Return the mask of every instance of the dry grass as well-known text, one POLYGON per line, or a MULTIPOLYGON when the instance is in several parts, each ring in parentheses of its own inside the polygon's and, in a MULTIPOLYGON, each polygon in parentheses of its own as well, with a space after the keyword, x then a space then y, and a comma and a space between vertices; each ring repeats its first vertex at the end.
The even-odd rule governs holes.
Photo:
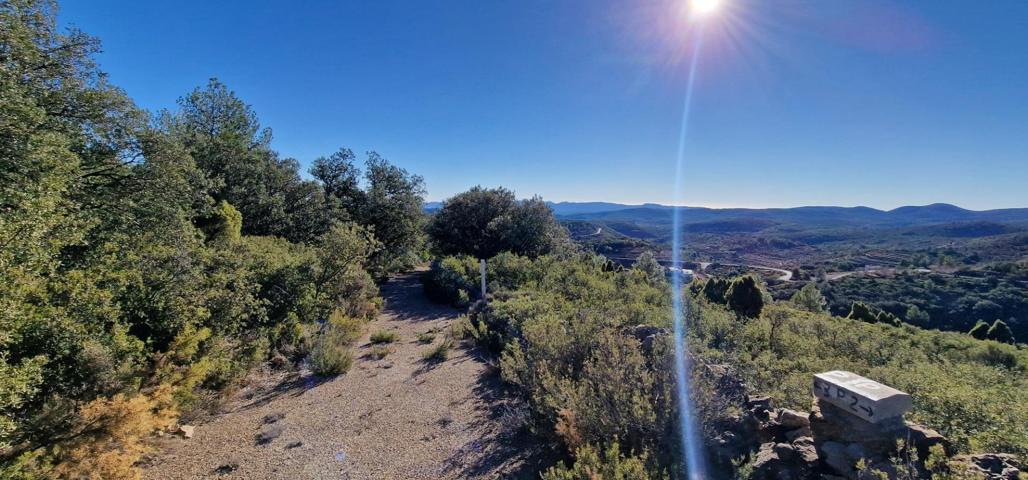
POLYGON ((424 352, 422 356, 423 360, 430 362, 441 362, 447 360, 450 349, 453 347, 453 341, 447 337, 440 343, 424 352))
POLYGON ((384 358, 393 352, 393 349, 385 345, 374 345, 370 350, 368 354, 369 357, 376 360, 380 360, 384 358))
POLYGON ((390 331, 381 330, 373 333, 370 337, 371 343, 376 344, 383 344, 390 343, 394 342, 398 340, 398 336, 396 332, 390 331))

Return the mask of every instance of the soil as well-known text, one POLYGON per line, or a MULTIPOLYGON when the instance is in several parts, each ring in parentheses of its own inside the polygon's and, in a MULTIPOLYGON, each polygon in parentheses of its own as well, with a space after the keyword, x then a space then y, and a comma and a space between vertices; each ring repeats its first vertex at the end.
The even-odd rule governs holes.
POLYGON ((223 478, 410 479, 463 478, 535 478, 550 454, 523 429, 524 409, 500 393, 502 388, 496 368, 469 346, 455 345, 445 361, 425 361, 422 354, 444 340, 449 324, 458 318, 459 311, 430 303, 424 296, 417 272, 395 277, 381 287, 386 306, 355 347, 356 362, 350 372, 327 380, 303 371, 263 377, 263 383, 238 392, 216 416, 196 427, 194 438, 166 437, 159 441, 159 453, 150 459, 144 470, 144 479, 223 478), (383 359, 375 359, 368 336, 378 330, 392 330, 399 336, 383 359), (418 334, 436 332, 431 343, 418 342, 418 334))

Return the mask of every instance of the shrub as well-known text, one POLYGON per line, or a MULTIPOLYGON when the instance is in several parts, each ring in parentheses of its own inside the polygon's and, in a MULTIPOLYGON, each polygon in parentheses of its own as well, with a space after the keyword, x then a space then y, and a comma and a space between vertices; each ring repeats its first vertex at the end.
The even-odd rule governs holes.
POLYGON ((728 280, 721 278, 711 278, 704 283, 700 293, 710 302, 718 304, 726 304, 726 294, 730 285, 728 280))
POLYGON ((425 344, 430 344, 434 341, 435 333, 431 331, 418 334, 416 338, 417 338, 418 343, 425 344))
POLYGON ((989 329, 986 335, 988 339, 1010 344, 1014 343, 1013 333, 1007 324, 1001 320, 996 320, 989 329))
POLYGON ((397 333, 394 331, 390 331, 380 330, 382 331, 377 331, 371 334, 370 338, 370 342, 374 344, 378 344, 391 343, 397 341, 398 337, 397 333))
POLYGON ((342 344, 352 344, 358 340, 363 335, 364 327, 364 321, 344 314, 340 310, 336 310, 329 318, 325 329, 332 329, 342 344))
POLYGON ((310 357, 310 368, 317 376, 332 376, 347 372, 353 363, 353 356, 346 340, 346 332, 329 326, 315 340, 310 357))
POLYGON ((746 275, 732 280, 725 295, 725 299, 728 307, 742 317, 755 318, 759 316, 764 305, 763 292, 758 284, 756 279, 751 275, 746 275))
POLYGON ((970 336, 976 339, 981 340, 986 340, 989 328, 989 324, 983 321, 979 320, 972 329, 968 332, 970 336))
POLYGON ((501 252, 509 251, 533 257, 549 253, 567 240, 567 232, 556 219, 552 211, 539 197, 518 201, 512 192, 503 188, 489 189, 475 187, 470 190, 456 195, 444 201, 443 205, 430 222, 427 229, 435 250, 442 255, 465 254, 480 258, 490 258, 501 252))
POLYGON ((815 283, 812 282, 805 285, 792 296, 790 300, 797 308, 814 313, 820 313, 826 311, 827 305, 827 301, 820 291, 815 283))
POLYGON ((542 476, 543 480, 634 480, 667 479, 667 475, 663 473, 652 474, 647 468, 648 454, 644 452, 637 456, 622 454, 618 441, 613 441, 602 452, 596 447, 592 445, 584 445, 575 451, 576 462, 570 467, 564 464, 549 468, 542 476))
POLYGON ((878 315, 874 312, 874 308, 862 302, 854 302, 849 314, 846 318, 854 320, 857 320, 869 323, 876 323, 878 320, 878 315))
POLYGON ((369 351, 368 356, 373 359, 380 360, 384 358, 394 351, 389 346, 383 345, 374 345, 369 351))
POLYGON ((421 277, 425 293, 432 301, 448 304, 459 307, 465 307, 470 304, 471 298, 470 292, 474 292, 478 274, 478 264, 473 258, 465 256, 445 257, 432 263, 430 270, 421 277))
POLYGON ((447 338, 435 346, 424 352, 422 356, 423 360, 427 362, 433 363, 445 361, 448 357, 450 349, 453 347, 453 341, 447 338))

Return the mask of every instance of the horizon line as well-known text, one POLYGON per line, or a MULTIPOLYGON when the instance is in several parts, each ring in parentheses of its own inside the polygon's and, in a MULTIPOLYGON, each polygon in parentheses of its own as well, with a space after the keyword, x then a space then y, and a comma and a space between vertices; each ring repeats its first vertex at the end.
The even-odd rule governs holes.
MULTIPOLYGON (((760 207, 748 206, 717 206, 664 204, 655 202, 633 203, 625 203, 613 201, 597 200, 582 201, 570 200, 555 201, 543 199, 548 204, 593 204, 597 203, 608 204, 639 208, 655 207, 666 208, 700 208, 714 210, 783 210, 803 208, 837 208, 856 209, 861 208, 879 211, 888 212, 902 208, 921 208, 935 206, 952 207, 971 212, 986 212, 1000 210, 1007 210, 1028 209, 1028 206, 1020 207, 1003 207, 980 209, 973 209, 946 202, 936 202, 924 204, 905 204, 890 208, 881 208, 864 205, 845 205, 805 204, 790 206, 764 206, 760 207)), ((437 203, 441 204, 450 198, 442 200, 425 200, 424 204, 437 203)))

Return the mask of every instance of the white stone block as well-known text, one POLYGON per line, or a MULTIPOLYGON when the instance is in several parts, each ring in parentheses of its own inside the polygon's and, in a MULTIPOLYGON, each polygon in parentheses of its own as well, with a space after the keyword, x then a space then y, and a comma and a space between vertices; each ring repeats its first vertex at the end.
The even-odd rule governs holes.
POLYGON ((864 420, 875 423, 900 417, 912 407, 912 399, 910 395, 888 386, 866 378, 851 372, 836 370, 813 375, 813 392, 816 397, 826 401, 864 420))

